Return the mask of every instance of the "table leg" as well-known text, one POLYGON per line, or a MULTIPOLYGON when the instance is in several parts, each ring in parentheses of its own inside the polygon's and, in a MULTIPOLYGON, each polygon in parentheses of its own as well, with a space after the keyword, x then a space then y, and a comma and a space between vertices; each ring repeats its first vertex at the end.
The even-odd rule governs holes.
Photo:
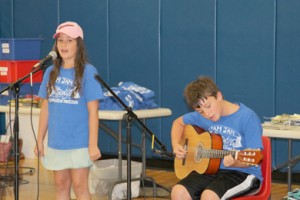
MULTIPOLYGON (((147 130, 143 129, 142 136, 142 144, 141 148, 142 154, 142 177, 146 177, 146 146, 145 142, 146 138, 145 139, 146 131, 147 130)), ((146 120, 144 119, 143 118, 143 123, 146 124, 146 120)))
MULTIPOLYGON (((292 168, 292 164, 290 161, 288 164, 288 191, 291 191, 291 176, 292 168)), ((288 141, 288 160, 291 161, 292 157, 292 141, 290 138, 288 141)))
MULTIPOLYGON (((114 183, 114 185, 110 188, 108 196, 108 200, 111 200, 111 197, 114 186, 119 183, 123 183, 128 180, 122 180, 122 144, 124 141, 122 138, 122 120, 118 120, 118 134, 103 122, 99 122, 99 127, 103 129, 103 130, 111 135, 114 139, 118 140, 118 181, 114 183)), ((144 184, 145 179, 153 183, 153 197, 156 197, 157 195, 156 183, 154 179, 151 177, 146 176, 146 131, 147 130, 143 129, 142 134, 142 138, 141 145, 133 144, 132 142, 132 145, 137 147, 141 149, 142 155, 142 171, 141 176, 142 177, 138 178, 131 179, 131 181, 138 180, 142 180, 144 184)), ((144 117, 142 120, 144 124, 146 124, 146 120, 144 117)))
POLYGON ((119 120, 118 129, 118 170, 119 180, 122 180, 122 122, 123 121, 119 120))
MULTIPOLYGON (((142 172, 140 180, 142 180, 144 184, 145 179, 151 182, 153 187, 153 197, 156 198, 157 194, 156 181, 151 177, 146 176, 146 133, 147 133, 145 129, 143 129, 142 134, 141 150, 142 152, 142 172)), ((146 126, 146 119, 144 118, 143 117, 142 121, 146 126)))

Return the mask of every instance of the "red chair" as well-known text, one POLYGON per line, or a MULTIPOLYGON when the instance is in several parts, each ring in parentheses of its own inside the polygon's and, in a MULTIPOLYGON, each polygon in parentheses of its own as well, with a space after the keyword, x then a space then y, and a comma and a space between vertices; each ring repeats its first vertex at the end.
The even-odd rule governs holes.
POLYGON ((250 196, 242 196, 233 198, 232 200, 265 200, 270 199, 271 193, 271 174, 272 170, 271 155, 271 145, 270 140, 268 137, 264 136, 262 136, 262 140, 264 148, 262 152, 263 156, 263 159, 261 164, 262 174, 262 175, 264 179, 260 190, 257 194, 250 196))

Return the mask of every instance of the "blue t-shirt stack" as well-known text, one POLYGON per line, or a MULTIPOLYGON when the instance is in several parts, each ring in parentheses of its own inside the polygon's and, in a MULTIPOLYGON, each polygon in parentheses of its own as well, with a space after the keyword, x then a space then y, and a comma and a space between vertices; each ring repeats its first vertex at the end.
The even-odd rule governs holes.
MULTIPOLYGON (((111 89, 127 106, 132 108, 133 110, 157 108, 159 106, 154 102, 155 93, 151 90, 146 88, 129 81, 130 82, 120 82, 117 87, 112 87, 111 89)), ((103 89, 103 95, 104 97, 102 101, 100 101, 100 110, 124 110, 124 108, 118 101, 107 89, 103 89)))

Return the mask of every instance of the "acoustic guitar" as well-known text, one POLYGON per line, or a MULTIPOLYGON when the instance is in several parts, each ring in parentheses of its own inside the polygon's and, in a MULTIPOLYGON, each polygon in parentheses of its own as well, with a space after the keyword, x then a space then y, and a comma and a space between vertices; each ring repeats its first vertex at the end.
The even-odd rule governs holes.
POLYGON ((223 146, 222 137, 219 135, 206 132, 202 128, 190 125, 185 125, 183 137, 180 142, 184 147, 187 152, 185 158, 181 159, 175 157, 174 162, 174 167, 177 178, 181 179, 185 177, 193 171, 195 171, 200 174, 213 174, 217 172, 221 163, 221 159, 230 154, 236 159, 246 164, 254 166, 258 166, 263 156, 259 149, 247 149, 239 151, 237 150, 223 150, 223 146))

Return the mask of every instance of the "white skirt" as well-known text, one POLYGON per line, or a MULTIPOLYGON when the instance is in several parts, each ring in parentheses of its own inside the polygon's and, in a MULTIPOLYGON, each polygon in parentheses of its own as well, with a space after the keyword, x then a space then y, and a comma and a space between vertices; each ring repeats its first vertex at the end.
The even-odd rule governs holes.
POLYGON ((42 157, 42 162, 44 167, 49 170, 55 170, 72 169, 85 168, 90 167, 93 163, 90 159, 88 148, 73 149, 67 150, 63 150, 55 149, 48 147, 43 158, 42 157))

